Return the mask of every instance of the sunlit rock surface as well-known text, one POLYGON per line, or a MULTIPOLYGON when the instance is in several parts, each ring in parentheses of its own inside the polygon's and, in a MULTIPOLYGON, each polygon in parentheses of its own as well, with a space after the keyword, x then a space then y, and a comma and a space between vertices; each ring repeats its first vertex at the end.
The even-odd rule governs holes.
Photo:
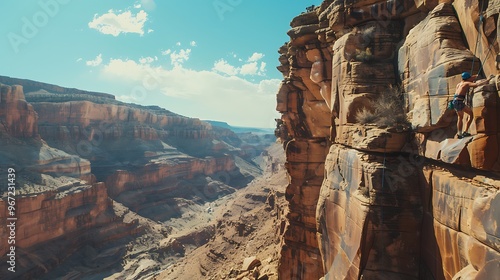
MULTIPOLYGON (((112 95, 65 88, 27 80, 0 77, 2 82, 23 84, 14 86, 0 86, 0 180, 7 182, 8 168, 16 169, 16 255, 18 261, 15 274, 0 273, 0 279, 30 279, 44 275, 48 280, 62 277, 93 278, 153 275, 180 257, 167 246, 161 246, 177 227, 187 226, 193 222, 190 212, 244 187, 263 171, 248 162, 259 156, 276 138, 249 133, 236 133, 226 128, 216 127, 198 119, 181 116, 156 106, 142 106, 116 101, 112 95)), ((9 206, 7 184, 0 186, 0 219, 6 220, 9 206)), ((6 241, 0 244, 1 262, 7 261, 6 253, 12 250, 6 241)), ((0 232, 1 237, 10 235, 9 228, 2 226, 0 232)), ((192 230, 189 236, 198 236, 200 232, 192 230)))
POLYGON ((456 137, 456 113, 447 107, 464 70, 488 76, 500 74, 496 57, 499 51, 497 33, 500 1, 325 1, 313 10, 299 15, 291 21, 290 41, 279 49, 281 65, 277 68, 285 76, 277 96, 277 111, 283 113, 275 134, 284 142, 290 184, 287 189, 289 205, 288 226, 283 238, 279 276, 285 279, 440 279, 494 279, 500 272, 498 196, 500 192, 499 159, 499 82, 497 77, 487 85, 475 88, 471 106, 474 114, 470 131, 473 136, 460 139, 456 137), (399 112, 380 109, 384 94, 395 88, 401 93, 395 97, 406 120, 402 122, 379 121, 393 118, 399 112), (310 226, 310 203, 316 201, 315 229, 310 226), (378 118, 369 119, 369 113, 379 114, 378 118), (317 250, 314 245, 313 232, 317 235, 317 250))

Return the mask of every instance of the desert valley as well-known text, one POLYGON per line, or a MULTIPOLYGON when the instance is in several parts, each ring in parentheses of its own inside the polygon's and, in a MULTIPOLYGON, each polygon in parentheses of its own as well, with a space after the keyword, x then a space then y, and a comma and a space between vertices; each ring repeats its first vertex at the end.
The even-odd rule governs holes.
MULTIPOLYGON (((500 34, 500 1, 375 0, 343 1, 328 0, 306 8, 290 20, 289 41, 275 48, 279 56, 276 65, 282 79, 271 104, 281 116, 273 120, 274 128, 236 126, 227 121, 203 119, 177 114, 175 106, 140 105, 113 94, 66 87, 19 77, 0 76, 0 279, 147 279, 324 280, 335 279, 494 280, 500 276, 500 34), (469 90, 465 106, 470 109, 470 129, 456 124, 465 111, 457 107, 457 85, 466 85, 469 90)), ((253 65, 255 76, 264 76, 266 65, 256 53, 237 69, 222 61, 226 82, 232 83, 253 65)), ((228 13, 237 13, 245 4, 219 4, 228 13)), ((153 62, 145 59, 139 67, 119 70, 137 74, 153 62)), ((187 71, 171 57, 174 71, 187 71)), ((136 67, 129 59, 125 65, 136 67)))

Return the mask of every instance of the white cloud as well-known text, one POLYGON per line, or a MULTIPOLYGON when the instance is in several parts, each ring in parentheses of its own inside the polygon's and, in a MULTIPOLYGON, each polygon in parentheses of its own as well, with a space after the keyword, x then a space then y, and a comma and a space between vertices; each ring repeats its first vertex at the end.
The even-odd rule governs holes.
POLYGON ((190 46, 194 47, 198 46, 197 45, 196 41, 191 41, 190 44, 190 46))
POLYGON ((177 42, 176 45, 177 46, 181 46, 181 42, 177 42))
MULTIPOLYGON (((255 61, 249 62, 242 65, 238 67, 230 64, 229 62, 224 59, 220 59, 214 63, 212 70, 221 73, 231 76, 236 75, 241 75, 245 76, 250 75, 254 75, 265 76, 266 68, 267 64, 262 61, 259 67, 259 62, 255 61)), ((265 55, 261 54, 254 53, 249 59, 250 61, 255 59, 259 60, 265 55)), ((231 54, 235 59, 236 55, 231 52, 231 54)), ((244 62, 240 59, 238 59, 239 62, 244 62)))
MULTIPOLYGON (((217 73, 215 69, 211 71, 197 71, 184 68, 181 64, 168 70, 164 67, 156 67, 131 60, 111 59, 108 64, 103 66, 101 73, 103 77, 120 84, 127 83, 138 84, 148 89, 144 96, 136 96, 132 93, 124 96, 117 96, 120 100, 132 102, 140 102, 144 104, 155 104, 178 113, 192 117, 198 117, 203 119, 224 120, 236 125, 242 125, 266 127, 271 127, 277 114, 275 110, 275 97, 280 81, 276 79, 263 80, 259 82, 252 82, 236 76, 227 76, 217 73)), ((226 61, 220 60, 220 65, 226 65, 226 61)))
POLYGON ((224 59, 220 59, 214 63, 212 70, 217 72, 226 74, 232 76, 236 75, 239 73, 239 69, 231 65, 226 61, 224 59))
POLYGON ((253 53, 251 57, 248 58, 247 62, 255 62, 263 58, 264 56, 264 54, 260 53, 255 53, 257 52, 253 53))
POLYGON ((81 62, 83 59, 84 58, 79 58, 75 61, 77 62, 81 62))
POLYGON ((156 56, 155 58, 151 57, 141 57, 139 60, 140 63, 143 64, 149 64, 157 60, 156 56))
POLYGON ((101 65, 102 61, 103 61, 102 58, 102 54, 100 54, 93 60, 86 61, 86 65, 89 66, 95 67, 101 65))
POLYGON ((172 53, 172 50, 171 49, 167 49, 167 50, 161 52, 162 55, 168 55, 172 53))
POLYGON ((148 29, 147 33, 149 33, 147 34, 151 33, 155 31, 152 29, 148 29))
POLYGON ((260 69, 259 67, 259 71, 262 75, 266 70, 265 69, 267 64, 265 62, 261 62, 260 69))
POLYGON ((156 4, 154 0, 141 0, 141 4, 144 9, 150 11, 154 10, 156 8, 156 4))
POLYGON ((139 9, 143 6, 140 4, 134 4, 134 8, 139 9))
POLYGON ((117 14, 114 10, 109 10, 108 13, 104 14, 100 16, 94 15, 94 19, 88 23, 89 28, 95 29, 104 34, 112 35, 116 37, 122 33, 136 33, 144 36, 144 25, 147 20, 148 14, 143 10, 139 11, 136 15, 133 15, 131 11, 127 11, 117 14))
POLYGON ((184 63, 185 61, 189 60, 191 49, 181 49, 179 52, 175 51, 171 52, 170 54, 171 64, 177 66, 184 63))
POLYGON ((102 71, 105 75, 108 74, 116 76, 121 78, 125 80, 133 81, 137 81, 141 80, 143 76, 146 72, 144 71, 148 68, 152 68, 149 65, 139 64, 132 60, 111 59, 109 63, 103 67, 102 71))
POLYGON ((245 75, 254 75, 258 74, 258 70, 259 70, 257 63, 258 62, 253 62, 245 64, 241 67, 240 74, 245 75))

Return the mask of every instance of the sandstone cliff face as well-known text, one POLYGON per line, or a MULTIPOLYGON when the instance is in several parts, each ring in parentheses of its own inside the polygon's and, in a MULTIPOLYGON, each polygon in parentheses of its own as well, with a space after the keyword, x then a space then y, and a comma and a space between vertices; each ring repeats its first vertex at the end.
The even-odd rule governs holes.
POLYGON ((86 101, 73 101, 75 102, 53 103, 34 103, 35 109, 40 114, 39 123, 43 128, 40 132, 44 139, 59 139, 65 135, 58 135, 59 131, 73 131, 76 125, 80 128, 75 131, 76 135, 69 135, 80 139, 81 135, 90 134, 91 139, 97 133, 101 133, 95 137, 98 137, 118 139, 122 137, 127 128, 116 124, 124 123, 133 127, 133 137, 145 140, 155 140, 161 137, 172 136, 179 136, 185 138, 204 138, 208 136, 210 131, 211 126, 196 119, 175 115, 162 115, 144 110, 121 106, 105 104, 97 104, 86 101), (99 131, 90 124, 102 124, 99 131), (57 125, 58 129, 53 128, 57 125), (85 134, 84 129, 88 130, 85 134))
MULTIPOLYGON (((239 166, 245 164, 243 158, 256 157, 267 142, 252 142, 252 135, 245 135, 245 141, 228 129, 214 129, 209 123, 175 114, 155 106, 147 107, 119 102, 107 95, 71 89, 31 81, 0 77, 0 80, 18 81, 33 91, 26 93, 26 98, 32 101, 33 106, 27 103, 21 86, 2 86, 0 104, 0 179, 6 182, 7 168, 16 168, 16 205, 17 209, 16 242, 18 258, 24 260, 18 265, 16 274, 5 275, 6 279, 21 277, 28 278, 48 272, 49 278, 71 274, 77 277, 100 277, 120 271, 118 275, 145 275, 168 265, 169 248, 156 246, 178 226, 189 221, 169 225, 174 219, 183 220, 189 212, 232 192, 248 183, 259 170, 241 174, 239 166), (81 266, 76 267, 71 263, 82 256, 86 259, 81 266)), ((6 186, 1 186, 0 219, 7 220, 6 186)), ((9 248, 7 242, 0 244, 0 252, 4 257, 9 248)), ((0 236, 8 236, 8 228, 1 227, 0 236)))
POLYGON ((0 130, 3 133, 7 133, 15 137, 33 137, 37 136, 37 115, 32 106, 26 102, 23 92, 23 88, 20 86, 5 86, 0 84, 1 85, 0 100, 0 121, 1 125, 0 130))
POLYGON ((115 172, 107 178, 106 183, 109 187, 108 190, 111 195, 116 196, 125 191, 129 191, 138 188, 144 188, 161 185, 165 179, 191 179, 198 175, 210 176, 218 173, 223 174, 227 174, 237 168, 232 157, 228 156, 221 158, 209 158, 205 159, 189 158, 190 157, 181 159, 177 158, 168 160, 169 159, 160 160, 146 165, 140 169, 135 171, 131 171, 119 170, 115 172))
POLYGON ((281 64, 278 68, 285 78, 277 95, 277 110, 283 114, 275 133, 284 141, 290 183, 286 190, 289 203, 288 225, 284 234, 279 273, 283 279, 481 279, 496 277, 500 263, 500 251, 496 243, 500 236, 497 198, 500 192, 499 161, 498 80, 474 89, 472 136, 456 140, 456 115, 447 106, 463 71, 484 71, 485 76, 498 74, 494 56, 499 50, 496 34, 499 1, 426 1, 372 1, 325 1, 313 11, 301 14, 291 21, 290 41, 279 49, 281 64), (398 89, 392 98, 399 107, 385 103, 387 93, 398 89))
MULTIPOLYGON (((91 171, 91 166, 89 161, 49 146, 38 135, 37 115, 32 106, 25 101, 22 86, 1 86, 0 118, 2 125, 0 132, 0 176, 3 182, 7 182, 7 170, 12 167, 15 171, 15 223, 16 227, 15 244, 4 242, 0 243, 0 255, 4 257, 11 249, 10 245, 15 245, 17 262, 16 275, 2 272, 2 280, 22 276, 28 279, 55 267, 76 250, 85 245, 85 241, 78 241, 91 233, 93 237, 87 242, 100 242, 106 240, 112 240, 136 233, 137 227, 133 224, 126 224, 116 217, 112 210, 112 202, 108 197, 106 186, 102 183, 96 183, 91 171), (35 249, 49 243, 52 250, 35 249)), ((7 183, 0 188, 2 195, 0 202, 0 218, 6 222, 8 216, 7 183)), ((10 229, 3 225, 0 230, 0 236, 5 237, 10 235, 10 229)))
POLYGON ((233 157, 226 154, 228 145, 221 142, 213 144, 216 135, 210 124, 199 120, 173 114, 163 114, 150 110, 110 104, 98 104, 86 101, 56 103, 42 102, 33 104, 39 115, 39 129, 41 137, 54 146, 73 154, 77 154, 91 161, 94 168, 94 174, 108 186, 108 192, 114 199, 123 192, 163 185, 167 178, 184 179, 191 179, 197 176, 210 176, 219 172, 238 173, 233 157), (197 158, 201 155, 211 155, 206 158, 197 158))
MULTIPOLYGON (((112 221, 113 217, 109 215, 106 217, 105 211, 109 208, 111 201, 108 200, 104 183, 98 183, 91 185, 80 185, 76 182, 71 182, 64 186, 60 186, 68 190, 59 192, 50 191, 34 196, 28 196, 20 198, 17 202, 18 208, 16 215, 18 221, 16 230, 16 246, 23 248, 27 248, 61 236, 67 234, 87 230, 91 227, 101 224, 105 224, 112 221)), ((3 203, 0 205, 2 213, 7 213, 7 204, 3 203)), ((2 228, 0 233, 3 236, 7 235, 7 228, 2 228)), ((2 243, 2 256, 7 250, 4 243, 2 243)))
POLYGON ((111 99, 115 99, 114 95, 104 93, 96 92, 85 91, 72 88, 66 88, 59 86, 40 82, 24 79, 20 79, 3 76, 0 76, 0 83, 14 85, 23 85, 25 92, 29 92, 43 90, 49 92, 60 94, 84 95, 111 99))

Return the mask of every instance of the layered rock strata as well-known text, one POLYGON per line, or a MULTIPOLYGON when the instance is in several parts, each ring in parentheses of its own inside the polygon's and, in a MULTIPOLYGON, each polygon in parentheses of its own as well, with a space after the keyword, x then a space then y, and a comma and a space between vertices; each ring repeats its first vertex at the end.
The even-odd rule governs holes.
POLYGON ((34 104, 35 109, 40 115, 39 121, 41 128, 40 133, 44 139, 60 139, 68 136, 79 139, 86 135, 93 137, 98 133, 95 137, 118 139, 124 136, 128 128, 118 124, 126 124, 132 126, 133 137, 145 140, 156 140, 162 138, 175 136, 185 138, 205 138, 209 136, 211 126, 197 119, 189 118, 173 114, 158 114, 148 110, 132 108, 125 106, 102 104, 97 104, 87 101, 72 101, 74 102, 52 103, 42 102, 34 104), (69 135, 60 135, 66 131, 72 134, 69 135), (100 124, 97 128, 94 124, 100 124))
POLYGON ((497 275, 500 264, 498 242, 499 238, 497 198, 500 192, 499 169, 498 80, 474 89, 472 101, 473 121, 470 131, 474 137, 456 138, 456 114, 447 108, 463 70, 486 75, 498 75, 494 57, 499 49, 496 35, 499 1, 455 1, 451 4, 437 1, 325 1, 313 11, 301 14, 291 21, 290 41, 279 49, 281 64, 278 68, 285 78, 277 95, 277 110, 283 114, 275 133, 284 141, 290 183, 286 190, 289 203, 288 226, 284 234, 279 273, 283 279, 468 279, 489 279, 497 275), (316 229, 311 227, 309 210, 315 202, 316 229), (389 92, 396 92, 392 97, 394 104, 386 104, 389 92), (315 233, 318 246, 313 245, 315 233))
MULTIPOLYGON (((7 189, 7 184, 3 184, 0 190, 2 194, 0 201, 0 219, 15 218, 15 243, 8 243, 7 239, 0 243, 0 254, 4 263, 6 254, 15 246, 14 252, 18 261, 15 268, 16 273, 2 271, 2 279, 12 279, 18 277, 30 278, 45 272, 61 263, 65 258, 89 242, 112 241, 137 232, 137 225, 124 223, 113 214, 112 202, 109 198, 104 183, 96 183, 95 178, 91 173, 91 167, 89 161, 49 146, 38 136, 38 117, 32 106, 25 101, 22 86, 2 86, 1 87, 0 121, 2 125, 0 132, 0 164, 1 178, 3 182, 14 182, 14 189, 7 189), (64 239, 83 240, 91 232, 93 237, 85 241, 75 242, 73 246, 57 245, 64 243, 64 239), (54 250, 40 250, 36 248, 50 243, 54 250), (12 181, 8 181, 7 175, 10 168, 14 176, 12 181)), ((0 237, 12 236, 11 229, 5 225, 0 228, 0 237)))
POLYGON ((185 179, 190 179, 200 174, 209 176, 221 172, 230 172, 237 168, 232 157, 227 156, 220 158, 211 158, 201 159, 188 157, 182 158, 164 159, 156 160, 152 163, 146 165, 140 169, 135 171, 131 171, 119 170, 115 172, 107 178, 106 183, 109 187, 109 192, 114 195, 139 187, 143 188, 151 186, 160 185, 162 181, 168 178, 185 179))
POLYGON ((26 137, 28 138, 37 136, 37 115, 32 106, 26 102, 22 86, 5 86, 0 84, 0 118, 1 124, 0 131, 7 133, 13 137, 26 137))
POLYGON ((330 52, 317 38, 314 32, 318 29, 318 20, 314 13, 305 13, 292 21, 292 28, 289 32, 291 42, 280 49, 282 66, 278 68, 286 76, 277 95, 277 110, 283 114, 282 121, 282 138, 291 140, 286 142, 285 148, 287 157, 286 168, 290 175, 289 184, 286 189, 286 197, 290 204, 287 216, 288 220, 284 231, 279 272, 283 279, 317 279, 323 275, 323 271, 318 260, 320 256, 316 234, 315 211, 324 171, 324 162, 328 147, 327 140, 330 134, 330 118, 323 117, 330 115, 328 106, 323 97, 329 89, 329 82, 324 80, 331 56, 330 52))
POLYGON ((0 83, 12 85, 22 85, 25 92, 31 92, 43 90, 43 91, 48 92, 54 93, 62 95, 64 94, 79 95, 84 95, 103 98, 115 100, 115 96, 111 94, 96 92, 82 90, 71 88, 67 88, 55 85, 40 82, 24 79, 13 78, 5 76, 0 76, 0 83))
MULTIPOLYGON (((62 275, 79 256, 93 255, 104 260, 100 268, 97 260, 84 262, 83 266, 70 271, 76 275, 105 275, 121 266, 125 275, 134 267, 122 267, 121 259, 137 253, 123 245, 145 230, 154 237, 148 237, 148 242, 159 241, 173 230, 167 223, 173 218, 181 218, 190 207, 199 206, 235 191, 231 186, 240 187, 253 178, 251 174, 242 174, 237 166, 245 161, 238 157, 253 157, 259 154, 260 140, 252 146, 227 129, 214 130, 209 123, 175 114, 155 106, 148 107, 122 103, 102 94, 70 89, 24 80, 18 80, 34 91, 26 93, 26 98, 34 100, 33 106, 27 102, 21 86, 2 86, 0 104, 0 163, 1 179, 6 183, 7 168, 15 168, 17 177, 16 194, 16 246, 18 259, 24 259, 17 267, 17 273, 5 276, 30 278, 51 271, 52 275, 62 275), (253 154, 243 146, 249 144, 252 148, 253 154)), ((151 264, 138 270, 139 274, 146 273, 165 264, 163 248, 144 248, 140 237, 133 246, 141 252, 150 250, 155 257, 143 256, 151 264)), ((0 218, 6 221, 7 189, 1 187, 0 218)), ((11 248, 4 241, 0 246, 2 256, 11 248)), ((1 227, 0 236, 8 236, 8 228, 1 227)), ((141 259, 129 263, 141 263, 141 259)))

